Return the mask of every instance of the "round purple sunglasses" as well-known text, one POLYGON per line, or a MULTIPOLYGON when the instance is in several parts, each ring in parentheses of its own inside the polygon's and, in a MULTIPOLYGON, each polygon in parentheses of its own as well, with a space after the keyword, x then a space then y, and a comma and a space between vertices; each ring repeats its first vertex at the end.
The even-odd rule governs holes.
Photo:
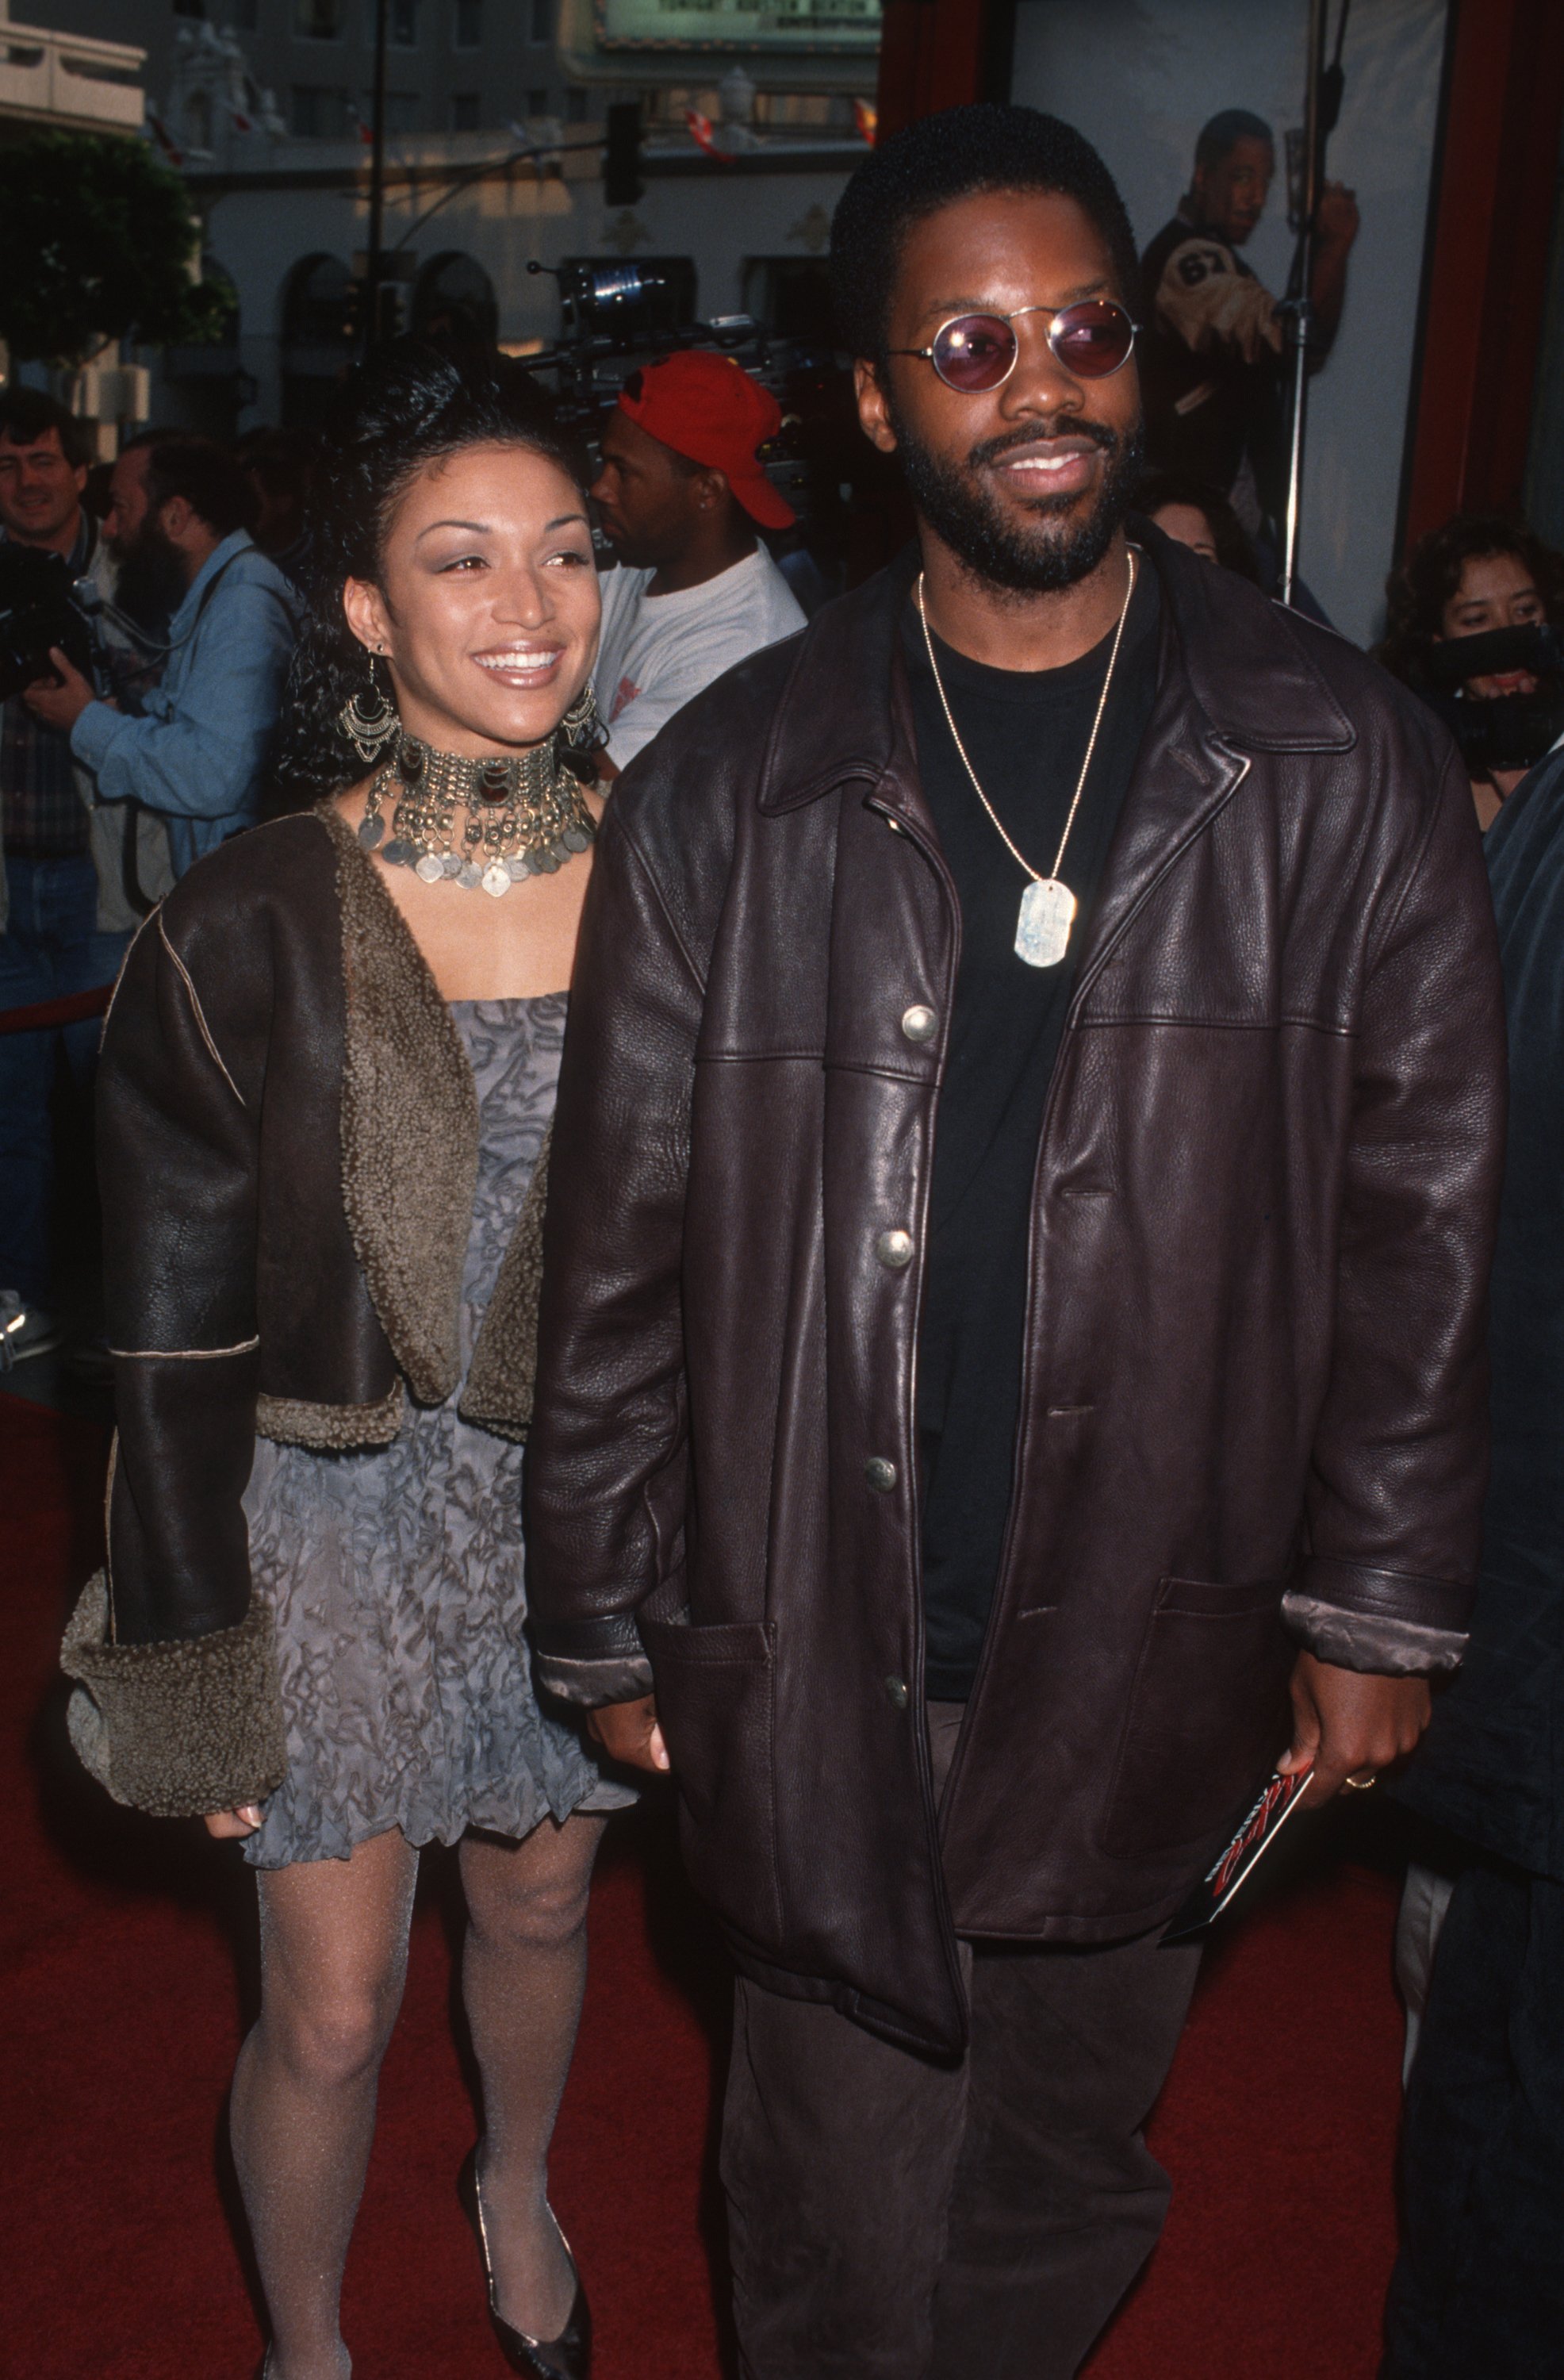
POLYGON ((1069 372, 1085 379, 1105 378, 1119 370, 1131 357, 1138 327, 1124 308, 1111 299, 1093 298, 1055 310, 1043 306, 1024 307, 1010 314, 969 311, 941 324, 929 346, 887 352, 928 360, 944 384, 963 394, 988 393, 1003 384, 1015 368, 1019 349, 1012 323, 1024 314, 1051 315, 1046 340, 1054 357, 1069 372))

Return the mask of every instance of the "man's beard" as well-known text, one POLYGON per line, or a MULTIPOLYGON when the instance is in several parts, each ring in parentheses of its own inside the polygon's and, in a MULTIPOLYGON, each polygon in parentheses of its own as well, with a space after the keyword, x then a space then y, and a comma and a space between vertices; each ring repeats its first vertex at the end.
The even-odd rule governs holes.
POLYGON ((183 559, 152 518, 147 520, 121 552, 115 597, 116 606, 147 633, 162 636, 187 591, 183 559))
POLYGON ((1060 424, 1055 434, 1086 438, 1101 448, 1108 458, 1095 502, 1072 519, 1082 501, 1078 495, 1043 495, 1025 500, 1023 512, 1040 526, 1035 534, 1002 509, 998 496, 988 492, 977 476, 985 468, 1045 434, 1035 422, 972 448, 964 467, 945 463, 920 443, 893 406, 889 414, 915 506, 971 574, 995 587, 1017 594, 1058 591, 1081 580, 1100 565, 1130 507, 1145 464, 1142 424, 1122 435, 1101 423, 1073 418, 1060 424), (1058 533, 1049 536, 1042 526, 1058 521, 1058 533))

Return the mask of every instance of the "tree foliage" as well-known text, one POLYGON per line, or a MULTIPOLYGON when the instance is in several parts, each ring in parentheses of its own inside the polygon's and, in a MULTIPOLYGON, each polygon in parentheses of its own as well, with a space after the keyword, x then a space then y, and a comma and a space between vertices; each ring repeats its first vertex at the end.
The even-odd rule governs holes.
POLYGON ((140 342, 202 344, 219 336, 229 298, 190 278, 190 261, 199 251, 200 223, 180 176, 144 144, 124 137, 42 131, 0 146, 0 334, 16 359, 78 364, 107 341, 133 333, 140 342))

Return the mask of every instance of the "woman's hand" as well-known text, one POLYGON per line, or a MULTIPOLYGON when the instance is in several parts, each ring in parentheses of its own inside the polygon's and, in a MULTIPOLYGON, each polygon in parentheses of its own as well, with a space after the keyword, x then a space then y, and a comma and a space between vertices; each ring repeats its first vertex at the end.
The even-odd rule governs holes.
POLYGON ((656 1715, 655 1697, 649 1695, 633 1700, 602 1706, 588 1713, 588 1730, 615 1762, 656 1773, 668 1772, 672 1764, 656 1715))
POLYGON ((231 1810, 206 1815, 203 1822, 210 1835, 220 1840, 242 1839, 258 1831, 262 1822, 262 1814, 259 1805, 250 1803, 231 1810))

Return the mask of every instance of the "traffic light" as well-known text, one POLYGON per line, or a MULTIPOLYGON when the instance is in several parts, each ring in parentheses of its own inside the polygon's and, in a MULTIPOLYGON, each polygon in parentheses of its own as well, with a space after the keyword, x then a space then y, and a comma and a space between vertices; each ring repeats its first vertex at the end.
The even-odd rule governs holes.
POLYGON ((370 321, 370 285, 366 275, 356 275, 347 282, 344 294, 343 334, 352 348, 370 350, 400 335, 405 327, 404 292, 394 280, 382 280, 375 286, 374 321, 370 321))
POLYGON ((641 108, 638 102, 611 103, 606 112, 606 140, 603 167, 603 193, 605 204, 612 207, 632 207, 644 194, 641 108))

